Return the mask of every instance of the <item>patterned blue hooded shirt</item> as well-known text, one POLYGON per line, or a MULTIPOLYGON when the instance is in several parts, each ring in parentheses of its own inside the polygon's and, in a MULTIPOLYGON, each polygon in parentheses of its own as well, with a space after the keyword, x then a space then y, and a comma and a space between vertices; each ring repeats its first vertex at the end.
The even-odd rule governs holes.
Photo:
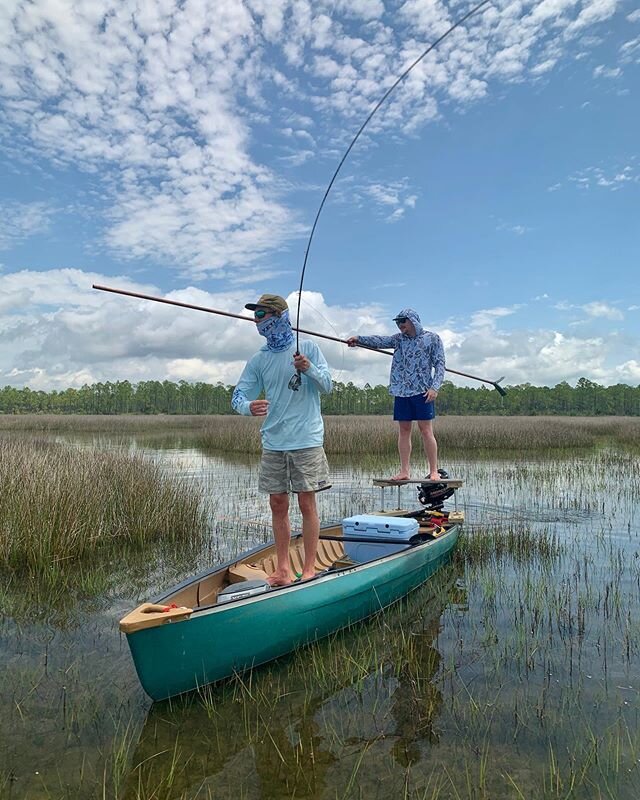
POLYGON ((407 397, 425 393, 429 388, 439 391, 445 376, 445 356, 442 341, 436 333, 424 330, 417 312, 410 308, 405 308, 396 316, 409 318, 415 329, 415 336, 411 337, 400 332, 390 336, 358 336, 358 340, 361 344, 378 349, 393 348, 394 352, 391 366, 389 392, 392 396, 407 397))

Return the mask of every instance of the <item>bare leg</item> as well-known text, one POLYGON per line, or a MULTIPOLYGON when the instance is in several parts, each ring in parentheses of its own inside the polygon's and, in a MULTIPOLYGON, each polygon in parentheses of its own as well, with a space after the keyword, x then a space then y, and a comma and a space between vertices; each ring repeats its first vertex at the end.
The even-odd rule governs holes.
POLYGON ((429 478, 433 480, 437 480, 441 478, 438 472, 438 454, 437 443, 433 431, 433 425, 431 420, 418 420, 418 424, 422 437, 424 446, 425 454, 427 458, 429 466, 429 478))
POLYGON ((310 491, 298 493, 298 501, 303 520, 302 527, 302 532, 304 547, 304 564, 303 568, 302 579, 311 578, 315 576, 315 564, 318 547, 320 524, 319 516, 317 510, 315 492, 310 491))
POLYGON ((412 446, 411 441, 412 421, 399 421, 398 447, 400 458, 400 472, 391 478, 391 480, 408 480, 410 477, 410 459, 412 446))
POLYGON ((287 493, 271 494, 269 498, 272 515, 272 522, 276 546, 277 564, 276 570, 269 578, 269 583, 273 586, 289 585, 293 579, 290 566, 289 553, 289 546, 291 535, 291 530, 288 512, 289 506, 289 498, 287 493))

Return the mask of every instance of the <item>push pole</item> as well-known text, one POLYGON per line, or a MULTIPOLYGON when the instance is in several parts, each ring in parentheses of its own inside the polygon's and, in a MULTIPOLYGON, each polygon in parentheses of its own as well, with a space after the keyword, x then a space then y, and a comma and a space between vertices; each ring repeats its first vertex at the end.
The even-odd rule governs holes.
MULTIPOLYGON (((103 291, 139 299, 147 300, 183 308, 200 311, 230 318, 253 322, 254 318, 220 310, 145 294, 101 285, 93 284, 92 288, 103 291)), ((491 385, 498 391, 501 396, 506 396, 506 390, 498 384, 505 378, 502 377, 495 381, 444 367, 445 371, 491 385)), ((304 334, 340 343, 347 344, 347 340, 301 328, 292 326, 294 330, 304 334)), ((361 344, 357 344, 358 347, 393 357, 393 353, 361 344)))

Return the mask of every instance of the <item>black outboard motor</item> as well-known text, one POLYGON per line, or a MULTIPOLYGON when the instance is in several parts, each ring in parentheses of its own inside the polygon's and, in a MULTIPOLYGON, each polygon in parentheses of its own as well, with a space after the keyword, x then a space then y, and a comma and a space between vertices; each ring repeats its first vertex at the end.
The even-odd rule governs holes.
MULTIPOLYGON (((444 501, 453 496, 455 489, 444 483, 435 483, 430 481, 428 482, 419 484, 417 488, 419 502, 428 510, 433 511, 440 511, 443 507, 444 501)), ((438 472, 442 479, 446 479, 449 477, 447 472, 439 468, 438 472)))

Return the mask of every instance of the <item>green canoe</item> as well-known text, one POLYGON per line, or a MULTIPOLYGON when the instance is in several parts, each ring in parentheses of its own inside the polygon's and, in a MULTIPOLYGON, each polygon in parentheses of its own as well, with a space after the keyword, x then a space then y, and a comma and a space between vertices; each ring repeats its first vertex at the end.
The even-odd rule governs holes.
MULTIPOLYGON (((374 515, 383 522, 418 520, 418 533, 405 541, 392 545, 393 537, 374 539, 364 537, 362 546, 346 533, 343 525, 322 528, 316 568, 320 570, 317 577, 282 587, 267 588, 264 579, 276 569, 274 544, 254 549, 239 558, 183 582, 152 602, 143 604, 122 619, 119 626, 125 632, 141 684, 150 697, 159 701, 263 664, 368 617, 420 586, 448 559, 458 539, 460 524, 453 512, 431 516, 429 511, 374 515)), ((299 534, 292 537, 290 551, 292 567, 299 572, 302 561, 302 540, 299 534)))

